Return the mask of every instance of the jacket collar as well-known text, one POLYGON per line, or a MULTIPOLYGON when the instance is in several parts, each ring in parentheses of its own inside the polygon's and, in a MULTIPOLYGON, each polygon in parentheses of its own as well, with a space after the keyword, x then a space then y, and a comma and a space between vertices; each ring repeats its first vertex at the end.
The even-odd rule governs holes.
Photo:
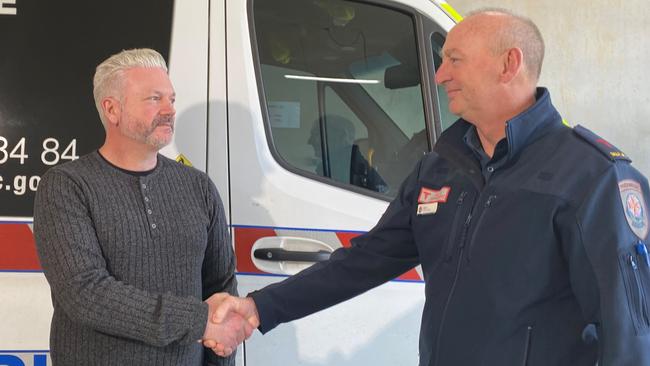
MULTIPOLYGON (((538 87, 536 93, 536 103, 523 112, 506 122, 506 135, 507 151, 504 156, 498 156, 495 154, 494 158, 499 160, 494 162, 493 166, 496 168, 505 164, 516 156, 527 146, 542 136, 558 127, 562 127, 562 120, 560 115, 552 104, 550 94, 546 88, 538 87)), ((485 154, 479 144, 477 144, 477 138, 473 138, 476 134, 476 127, 461 118, 457 123, 465 126, 462 140, 465 145, 472 150, 475 156, 479 157, 485 154)), ((497 146, 504 144, 502 139, 497 146)))
POLYGON ((546 88, 538 87, 536 94, 537 100, 535 104, 525 111, 510 120, 506 122, 506 137, 508 144, 508 148, 507 161, 516 156, 526 147, 542 136, 558 128, 563 128, 562 119, 560 115, 551 102, 550 94, 546 88))
MULTIPOLYGON (((501 145, 507 145, 507 151, 498 162, 489 162, 496 169, 515 161, 517 157, 525 148, 544 135, 565 127, 559 114, 552 104, 550 98, 550 94, 546 88, 538 88, 536 94, 536 101, 534 105, 517 116, 506 122, 506 138, 501 141, 501 145)), ((434 146, 433 151, 464 171, 476 187, 482 187, 485 182, 479 159, 473 149, 465 143, 465 135, 475 126, 460 118, 454 124, 444 131, 434 146)))

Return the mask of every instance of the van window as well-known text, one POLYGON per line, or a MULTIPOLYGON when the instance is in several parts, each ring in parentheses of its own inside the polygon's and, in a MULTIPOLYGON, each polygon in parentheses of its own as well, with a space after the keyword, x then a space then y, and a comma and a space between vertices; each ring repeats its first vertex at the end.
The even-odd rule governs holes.
POLYGON ((352 1, 334 0, 286 0, 266 1, 258 0, 253 3, 254 30, 262 89, 268 114, 268 132, 276 156, 285 167, 304 175, 362 192, 376 192, 387 198, 394 197, 400 184, 418 160, 429 148, 427 137, 414 21, 413 16, 394 9, 352 1))
MULTIPOLYGON (((439 111, 442 128, 444 130, 451 126, 458 118, 458 117, 450 112, 448 108, 448 97, 443 85, 437 85, 439 111)), ((436 72, 441 65, 443 56, 442 49, 446 38, 441 33, 433 33, 431 41, 432 42, 433 58, 436 72)))
MULTIPOLYGON (((390 78, 390 70, 403 70, 403 64, 388 53, 384 53, 380 56, 374 57, 368 60, 359 61, 351 65, 350 70, 355 78, 378 80, 382 83, 370 84, 361 84, 364 89, 393 120, 406 136, 411 136, 423 130, 425 125, 421 86, 419 80, 419 71, 416 65, 409 65, 408 76, 414 79, 409 85, 401 85, 397 88, 393 87, 387 87, 384 77, 388 69, 390 78)), ((416 52, 413 43, 409 51, 416 52)))

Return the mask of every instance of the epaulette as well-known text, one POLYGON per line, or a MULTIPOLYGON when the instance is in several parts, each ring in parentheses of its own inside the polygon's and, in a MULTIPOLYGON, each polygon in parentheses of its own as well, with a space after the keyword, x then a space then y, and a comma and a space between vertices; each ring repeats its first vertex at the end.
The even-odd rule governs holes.
POLYGON ((613 161, 620 160, 631 162, 631 159, 624 153, 616 147, 604 139, 595 134, 587 128, 577 125, 573 129, 576 135, 580 137, 588 142, 595 147, 608 158, 613 161))

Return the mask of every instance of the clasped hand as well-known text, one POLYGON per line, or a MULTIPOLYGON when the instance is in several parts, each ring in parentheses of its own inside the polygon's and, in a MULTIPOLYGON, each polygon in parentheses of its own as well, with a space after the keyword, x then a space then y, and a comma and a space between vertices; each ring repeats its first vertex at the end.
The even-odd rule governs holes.
POLYGON ((241 298, 232 296, 226 293, 219 293, 213 295, 205 301, 209 305, 208 321, 204 334, 201 341, 205 347, 209 348, 218 355, 224 357, 229 356, 242 342, 250 337, 252 333, 259 325, 259 318, 256 306, 254 302, 251 298, 241 298))

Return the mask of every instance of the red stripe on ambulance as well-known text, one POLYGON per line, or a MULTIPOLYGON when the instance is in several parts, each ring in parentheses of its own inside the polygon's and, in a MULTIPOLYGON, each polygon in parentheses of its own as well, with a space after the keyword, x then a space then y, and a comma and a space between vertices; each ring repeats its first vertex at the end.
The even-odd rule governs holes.
MULTIPOLYGON (((337 232, 336 234, 339 239, 344 247, 349 247, 351 244, 351 240, 355 237, 360 235, 359 233, 337 232)), ((412 269, 399 277, 398 276, 398 280, 418 281, 422 280, 420 276, 415 269, 412 269)))
POLYGON ((263 273, 253 264, 251 256, 252 247, 257 240, 263 237, 275 237, 276 235, 275 230, 268 228, 247 228, 233 227, 235 246, 235 251, 237 259, 237 271, 247 273, 263 273))
MULTIPOLYGON (((271 228, 237 227, 232 228, 234 233, 235 250, 237 258, 237 271, 241 273, 262 274, 266 273, 257 268, 254 264, 251 258, 251 254, 252 248, 256 241, 265 237, 273 237, 278 236, 275 230, 271 228)), ((337 232, 335 233, 340 245, 344 247, 350 247, 352 238, 361 235, 360 233, 348 232, 337 232)), ((398 278, 398 280, 417 281, 423 280, 414 268, 398 278)), ((300 236, 301 230, 295 230, 295 236, 300 236)))
POLYGON ((0 270, 8 271, 41 270, 40 262, 39 262, 32 232, 28 224, 0 224, 0 270))

